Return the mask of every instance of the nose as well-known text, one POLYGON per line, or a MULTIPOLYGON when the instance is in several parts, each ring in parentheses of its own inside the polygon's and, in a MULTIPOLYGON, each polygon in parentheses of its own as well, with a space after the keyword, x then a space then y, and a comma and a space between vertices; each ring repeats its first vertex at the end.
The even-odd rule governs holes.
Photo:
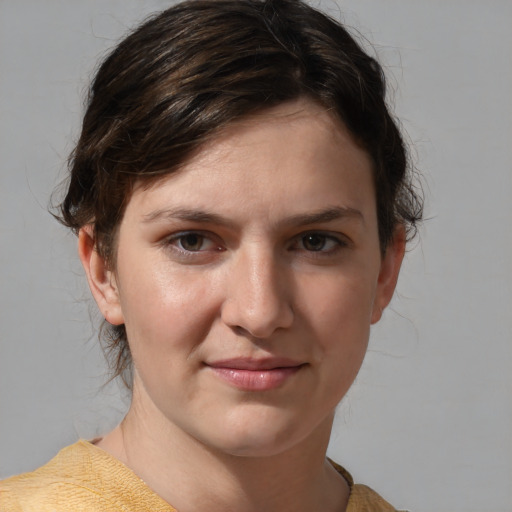
POLYGON ((286 269, 281 269, 271 251, 246 251, 235 257, 229 273, 226 297, 222 307, 221 316, 224 323, 234 329, 256 338, 262 339, 269 338, 276 330, 289 328, 293 324, 294 315, 290 299, 292 294, 291 283, 287 283, 287 274, 286 269))

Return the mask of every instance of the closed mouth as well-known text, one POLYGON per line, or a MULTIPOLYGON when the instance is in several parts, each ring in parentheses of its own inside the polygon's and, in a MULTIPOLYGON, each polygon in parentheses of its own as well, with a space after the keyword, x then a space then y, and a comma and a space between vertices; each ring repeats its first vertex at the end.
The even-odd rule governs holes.
POLYGON ((299 372, 308 363, 302 363, 288 359, 276 358, 259 359, 241 358, 224 360, 207 363, 206 366, 212 370, 215 375, 225 382, 239 389, 246 391, 267 391, 278 388, 285 384, 291 377, 299 372))
POLYGON ((266 358, 262 359, 248 358, 233 358, 206 363, 207 366, 214 368, 223 368, 225 369, 262 371, 269 370, 291 368, 297 368, 306 364, 286 358, 266 358))

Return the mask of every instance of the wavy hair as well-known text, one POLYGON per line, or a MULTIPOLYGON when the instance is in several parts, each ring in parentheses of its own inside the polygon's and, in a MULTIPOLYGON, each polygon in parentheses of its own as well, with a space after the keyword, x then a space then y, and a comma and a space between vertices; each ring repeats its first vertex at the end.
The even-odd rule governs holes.
MULTIPOLYGON (((93 224, 96 249, 114 269, 116 233, 135 184, 153 181, 176 171, 223 127, 235 121, 279 104, 303 97, 315 101, 344 123, 357 143, 367 151, 373 163, 380 245, 384 251, 397 225, 404 225, 409 239, 415 234, 416 225, 422 215, 422 199, 412 183, 408 154, 398 124, 386 105, 386 83, 382 68, 339 23, 300 0, 190 0, 178 4, 148 19, 125 38, 102 62, 91 85, 80 137, 69 159, 69 185, 59 213, 60 221, 77 233, 83 225, 93 224)), ((131 356, 124 326, 108 326, 102 330, 114 378, 131 369, 131 356)))

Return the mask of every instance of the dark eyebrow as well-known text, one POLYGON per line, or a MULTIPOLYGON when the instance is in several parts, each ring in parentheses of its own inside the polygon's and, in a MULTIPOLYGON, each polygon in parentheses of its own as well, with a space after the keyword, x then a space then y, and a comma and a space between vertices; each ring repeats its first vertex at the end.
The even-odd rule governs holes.
POLYGON ((345 218, 349 218, 358 220, 364 223, 364 218, 362 212, 354 208, 336 206, 334 207, 330 207, 314 212, 295 215, 285 220, 286 225, 304 226, 325 223, 345 218))
POLYGON ((206 211, 184 208, 178 207, 180 208, 159 209, 144 215, 143 222, 147 223, 157 221, 174 220, 178 220, 202 223, 207 223, 230 226, 234 226, 234 222, 220 215, 206 211))
MULTIPOLYGON (((159 209, 144 215, 143 222, 146 223, 157 221, 174 220, 180 220, 201 223, 223 225, 229 227, 234 227, 236 223, 229 219, 218 214, 206 211, 177 207, 179 208, 159 209)), ((326 223, 336 220, 347 218, 358 220, 364 223, 364 218, 362 212, 356 209, 347 207, 334 206, 336 207, 330 207, 314 212, 294 215, 285 219, 282 224, 289 226, 303 226, 326 223)))

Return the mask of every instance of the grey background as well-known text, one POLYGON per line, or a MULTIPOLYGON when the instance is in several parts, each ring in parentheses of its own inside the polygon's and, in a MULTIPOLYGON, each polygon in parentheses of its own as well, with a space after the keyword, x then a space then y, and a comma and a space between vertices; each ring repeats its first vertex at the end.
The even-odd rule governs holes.
MULTIPOLYGON (((352 472, 356 480, 370 484, 398 507, 424 512, 512 512, 512 229, 512 58, 512 3, 508 0, 348 0, 316 2, 373 41, 377 54, 388 69, 394 105, 415 148, 415 158, 424 175, 428 218, 417 245, 407 256, 397 294, 382 323, 373 330, 370 350, 355 385, 340 406, 329 453, 352 472)), ((46 213, 50 195, 64 175, 65 160, 77 135, 84 91, 98 58, 137 20, 171 2, 152 0, 0 0, 0 477, 32 469, 48 460, 59 448, 81 437, 92 438, 117 424, 127 404, 115 383, 104 388, 105 368, 95 335, 96 317, 76 254, 76 241, 46 213)))

